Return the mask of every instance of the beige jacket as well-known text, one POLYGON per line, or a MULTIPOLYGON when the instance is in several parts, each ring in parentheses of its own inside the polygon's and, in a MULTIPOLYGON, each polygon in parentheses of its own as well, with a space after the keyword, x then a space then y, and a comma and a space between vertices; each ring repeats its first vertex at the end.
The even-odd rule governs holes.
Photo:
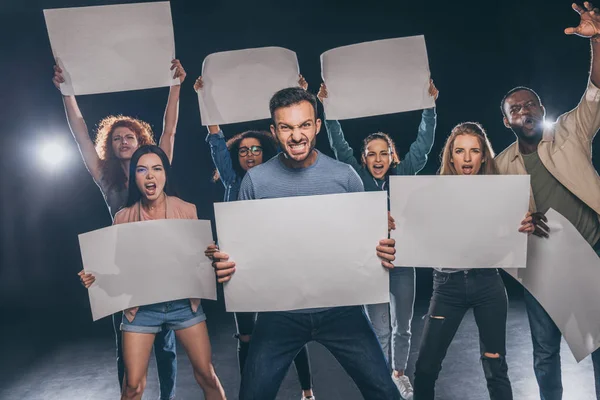
MULTIPOLYGON (((197 214, 195 205, 184 201, 176 197, 171 196, 167 196, 166 201, 166 219, 197 219, 197 214)), ((141 216, 140 203, 139 201, 131 207, 121 209, 115 216, 114 221, 114 225, 124 223, 137 222, 141 221, 141 216)), ((124 311, 124 314, 131 323, 140 307, 134 307, 124 311)), ((196 312, 200 304, 200 299, 190 299, 191 307, 194 312, 196 312)))
MULTIPOLYGON (((576 108, 560 116, 553 126, 546 128, 543 133, 543 138, 538 147, 539 158, 548 171, 563 185, 577 197, 595 211, 600 219, 600 178, 592 163, 592 141, 600 127, 600 89, 589 82, 586 92, 576 108)), ((523 160, 516 141, 494 159, 500 174, 527 174, 523 160)), ((530 210, 535 212, 536 206, 532 195, 530 201, 530 210)))
MULTIPOLYGON (((600 127, 600 90, 589 81, 586 92, 576 108, 560 116, 554 125, 544 130, 542 140, 537 147, 540 160, 550 173, 563 185, 577 197, 595 211, 600 219, 600 178, 592 163, 592 141, 600 127)), ((496 165, 500 174, 509 174, 523 175, 527 172, 516 141, 495 158, 496 165)), ((522 283, 519 273, 519 269, 506 267, 505 271, 522 283)), ((532 192, 530 198, 530 211, 534 212, 536 207, 532 192)))

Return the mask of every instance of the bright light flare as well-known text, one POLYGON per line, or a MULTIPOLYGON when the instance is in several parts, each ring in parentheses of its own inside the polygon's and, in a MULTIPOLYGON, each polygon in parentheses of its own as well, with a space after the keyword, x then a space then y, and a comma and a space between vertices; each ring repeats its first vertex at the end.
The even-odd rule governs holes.
POLYGON ((67 158, 67 149, 60 142, 55 140, 56 141, 50 141, 43 144, 40 150, 40 157, 43 164, 52 168, 56 168, 63 164, 67 158))
POLYGON ((555 123, 551 121, 553 120, 551 119, 546 118, 544 121, 543 126, 544 124, 544 128, 551 128, 554 124, 555 123))

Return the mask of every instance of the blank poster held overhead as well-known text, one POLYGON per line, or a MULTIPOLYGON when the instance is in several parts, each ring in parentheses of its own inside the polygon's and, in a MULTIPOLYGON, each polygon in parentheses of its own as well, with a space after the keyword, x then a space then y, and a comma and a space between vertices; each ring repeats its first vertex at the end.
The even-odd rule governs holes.
POLYGON ((333 120, 349 119, 409 111, 435 107, 434 99, 428 94, 430 74, 424 36, 409 37, 380 40, 341 47, 327 51, 321 55, 321 64, 322 78, 328 89, 328 96, 323 103, 327 118, 333 120))
POLYGON ((396 266, 460 268, 525 268, 527 253, 527 235, 517 231, 528 210, 530 177, 526 175, 477 175, 469 176, 390 176, 390 211, 396 222, 396 229, 390 234, 396 241, 396 266))
POLYGON ((202 125, 217 125, 257 120, 270 118, 269 107, 269 101, 275 92, 288 87, 298 87, 299 69, 297 58, 295 52, 279 47, 266 47, 214 53, 205 58, 202 69, 203 87, 198 93, 202 125))
POLYGON ((169 1, 147 3, 55 9, 44 10, 44 14, 52 50, 57 63, 63 70, 66 82, 61 85, 61 92, 65 95, 78 95, 116 92, 169 86, 180 82, 172 79, 171 62, 175 55, 174 35, 169 1))

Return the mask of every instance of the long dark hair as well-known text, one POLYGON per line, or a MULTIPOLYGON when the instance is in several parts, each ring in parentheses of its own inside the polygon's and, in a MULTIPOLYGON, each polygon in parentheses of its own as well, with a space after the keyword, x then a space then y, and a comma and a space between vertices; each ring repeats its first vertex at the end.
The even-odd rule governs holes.
MULTIPOLYGON (((240 166, 238 152, 241 141, 247 138, 253 138, 259 141, 263 151, 263 162, 265 162, 273 157, 277 154, 277 144, 271 133, 264 131, 249 130, 236 135, 229 139, 226 143, 226 145, 229 151, 233 169, 238 177, 242 178, 247 172, 240 166)), ((219 181, 219 173, 216 169, 213 175, 213 181, 219 181)))
POLYGON ((172 186, 170 176, 171 170, 169 160, 164 151, 159 147, 155 145, 145 145, 138 148, 133 154, 130 162, 129 175, 128 198, 125 207, 129 207, 140 201, 142 195, 136 183, 136 170, 139 160, 143 155, 152 153, 158 155, 162 162, 166 178, 165 182, 164 191, 167 195, 176 195, 175 191, 172 186))

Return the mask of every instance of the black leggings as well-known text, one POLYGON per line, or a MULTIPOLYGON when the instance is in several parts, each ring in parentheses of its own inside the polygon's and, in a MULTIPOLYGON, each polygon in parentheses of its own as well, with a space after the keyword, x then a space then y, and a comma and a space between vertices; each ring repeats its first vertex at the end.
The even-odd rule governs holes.
MULTIPOLYGON (((237 329, 237 333, 235 336, 238 340, 238 357, 240 374, 242 374, 247 356, 250 342, 244 342, 239 339, 240 336, 248 336, 252 335, 256 319, 256 313, 234 313, 237 329)), ((308 351, 307 346, 304 346, 297 355, 294 360, 294 362, 302 390, 308 390, 312 388, 312 377, 308 351)))

